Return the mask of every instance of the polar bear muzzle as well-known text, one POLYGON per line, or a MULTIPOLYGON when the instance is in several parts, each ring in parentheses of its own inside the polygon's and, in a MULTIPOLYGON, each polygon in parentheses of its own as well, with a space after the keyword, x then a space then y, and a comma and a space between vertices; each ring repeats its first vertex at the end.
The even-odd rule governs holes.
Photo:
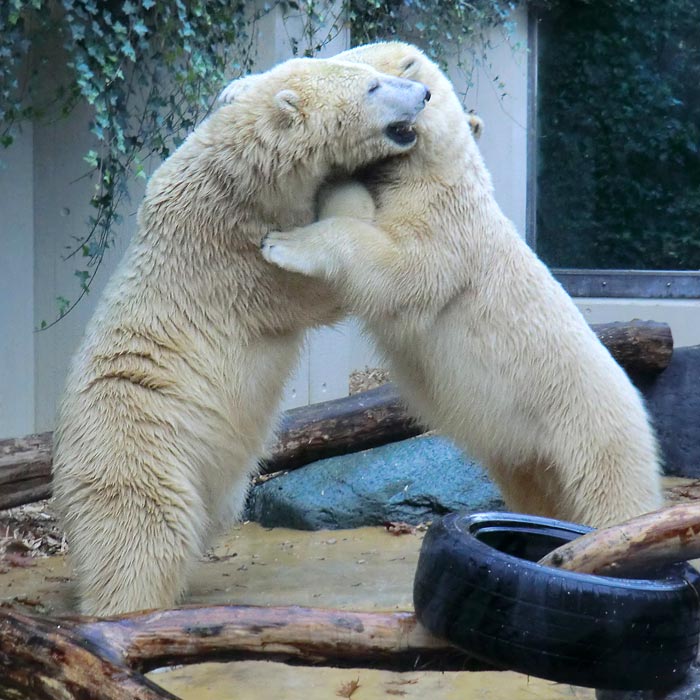
POLYGON ((414 87, 418 87, 423 90, 422 103, 416 112, 411 118, 390 123, 385 130, 385 135, 396 144, 400 146, 411 146, 416 140, 416 134, 414 130, 415 119, 417 114, 431 98, 430 90, 426 86, 414 81, 408 81, 402 80, 401 82, 407 83, 414 87))

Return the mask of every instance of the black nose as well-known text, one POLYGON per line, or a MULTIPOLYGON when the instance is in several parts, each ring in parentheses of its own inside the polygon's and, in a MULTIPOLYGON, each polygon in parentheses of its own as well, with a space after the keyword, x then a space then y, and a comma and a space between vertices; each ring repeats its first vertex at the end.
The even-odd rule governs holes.
POLYGON ((430 101, 431 97, 431 93, 429 89, 426 86, 425 91, 424 101, 426 102, 430 101))

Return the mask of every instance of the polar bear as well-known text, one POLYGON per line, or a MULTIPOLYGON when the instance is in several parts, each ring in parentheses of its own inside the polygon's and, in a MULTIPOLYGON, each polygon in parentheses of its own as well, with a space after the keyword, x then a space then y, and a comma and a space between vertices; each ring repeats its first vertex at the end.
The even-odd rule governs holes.
POLYGON ((366 64, 296 58, 256 78, 253 90, 241 90, 234 101, 216 110, 152 176, 140 209, 138 231, 107 287, 72 364, 60 410, 54 464, 54 492, 67 532, 77 575, 81 611, 101 615, 173 605, 185 586, 190 568, 217 523, 241 511, 249 481, 268 436, 284 384, 297 359, 305 329, 337 320, 341 308, 324 283, 288 273, 266 263, 259 254, 259 242, 265 231, 313 222, 315 192, 332 171, 352 171, 376 160, 405 154, 415 142, 412 124, 430 94, 420 83, 380 74, 366 64))
POLYGON ((493 197, 492 183, 450 82, 417 48, 400 43, 379 43, 341 54, 342 59, 366 62, 385 72, 421 81, 430 89, 433 97, 416 122, 418 144, 407 157, 373 167, 362 175, 367 190, 355 183, 322 195, 321 214, 327 219, 285 232, 270 232, 262 243, 264 258, 280 267, 328 281, 352 311, 358 314, 388 360, 393 377, 422 421, 445 432, 484 464, 499 485, 509 508, 599 526, 619 521, 662 506, 658 449, 642 400, 624 372, 603 347, 569 297, 504 216, 493 197))

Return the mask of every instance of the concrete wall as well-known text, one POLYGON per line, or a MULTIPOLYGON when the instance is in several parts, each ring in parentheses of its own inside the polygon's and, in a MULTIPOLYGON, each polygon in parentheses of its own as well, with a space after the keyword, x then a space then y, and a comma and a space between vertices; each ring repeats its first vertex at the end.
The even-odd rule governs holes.
POLYGON ((33 131, 31 125, 26 125, 11 149, 4 154, 0 167, 0 436, 22 435, 32 430, 34 423, 34 350, 33 316, 34 252, 33 229, 33 131))
MULTIPOLYGON (((93 186, 89 180, 81 177, 89 170, 83 158, 90 146, 87 128, 89 117, 87 109, 78 109, 66 120, 37 124, 34 128, 34 326, 38 328, 43 321, 51 322, 57 315, 56 297, 61 296, 71 300, 76 300, 80 292, 79 282, 75 275, 76 269, 84 269, 86 260, 79 255, 71 259, 64 259, 74 245, 74 237, 86 230, 88 217, 92 212, 89 202, 93 186)), ((52 327, 35 334, 34 362, 35 380, 35 431, 52 430, 57 404, 70 361, 106 282, 122 255, 135 227, 135 212, 144 187, 139 181, 132 185, 133 202, 124 204, 120 211, 124 223, 115 228, 115 246, 107 251, 90 292, 71 312, 52 327)))
POLYGON ((454 68, 450 75, 458 91, 467 90, 464 102, 467 109, 474 109, 485 123, 484 131, 479 143, 480 150, 491 173, 497 199, 505 214, 513 221, 520 232, 525 236, 527 191, 526 185, 528 101, 527 97, 528 57, 527 49, 528 35, 526 10, 520 9, 514 14, 515 26, 512 35, 500 30, 492 32, 491 41, 492 49, 488 55, 488 60, 478 67, 471 78, 472 85, 468 87, 464 85, 465 76, 454 68))
MULTIPOLYGON (((6 167, 0 171, 0 411, 0 438, 51 429, 68 365, 107 278, 119 260, 135 227, 135 215, 144 186, 140 181, 132 184, 132 201, 122 204, 123 222, 116 233, 117 246, 108 251, 90 294, 65 318, 48 330, 34 334, 33 329, 56 316, 56 296, 75 299, 80 289, 74 273, 83 261, 61 259, 76 236, 83 232, 90 212, 91 182, 81 178, 87 169, 82 157, 91 146, 87 132, 88 112, 78 110, 67 120, 49 121, 26 128, 15 146, 1 156, 6 167)), ((499 203, 521 232, 525 232, 526 202, 527 98, 527 21, 523 10, 518 12, 515 33, 508 38, 495 32, 488 63, 475 72, 468 91, 463 73, 455 69, 450 73, 460 93, 466 91, 465 106, 475 109, 486 123, 480 146, 493 177, 499 203)), ((311 333, 301 363, 288 385, 284 403, 285 408, 346 395, 350 370, 380 364, 369 343, 361 334, 356 322, 349 320, 333 328, 311 333)), ((642 317, 671 323, 677 345, 700 344, 700 305, 695 301, 580 300, 579 305, 591 322, 642 317)), ((294 28, 284 24, 278 13, 263 17, 257 27, 258 39, 257 68, 262 70, 292 55, 289 37, 294 28)), ((346 29, 339 33, 325 55, 342 50, 350 43, 346 29)))

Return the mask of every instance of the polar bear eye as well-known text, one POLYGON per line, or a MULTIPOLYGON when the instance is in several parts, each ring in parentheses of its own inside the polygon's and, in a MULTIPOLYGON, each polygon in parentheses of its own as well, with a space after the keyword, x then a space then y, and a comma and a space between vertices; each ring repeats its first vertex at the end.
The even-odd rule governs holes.
POLYGON ((403 77, 413 72, 413 70, 416 66, 416 61, 414 58, 410 58, 405 61, 403 67, 402 65, 401 76, 403 77))
POLYGON ((380 84, 379 80, 375 79, 376 80, 373 80, 368 89, 368 94, 371 94, 375 92, 379 89, 380 85, 380 84))

